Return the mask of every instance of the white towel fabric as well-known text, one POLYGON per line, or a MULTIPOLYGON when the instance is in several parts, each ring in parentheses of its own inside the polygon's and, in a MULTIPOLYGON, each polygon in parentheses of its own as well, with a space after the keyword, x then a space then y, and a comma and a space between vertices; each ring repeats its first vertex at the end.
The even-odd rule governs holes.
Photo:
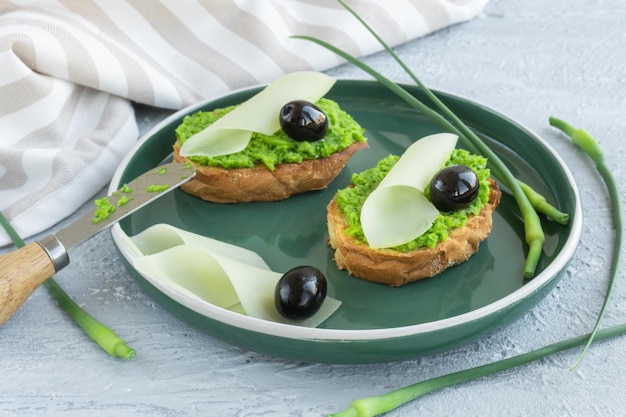
MULTIPOLYGON (((380 46, 336 0, 17 0, 2 0, 0 9, 0 209, 24 238, 29 237, 52 226, 72 213, 107 184, 120 161, 137 140, 138 131, 131 102, 171 109, 178 109, 237 88, 268 82, 287 72, 306 69, 322 71, 342 63, 333 54, 310 42, 290 39, 290 35, 311 35, 327 41, 357 56, 362 56, 381 50, 380 46)), ((452 24, 470 19, 481 12, 488 0, 354 0, 348 2, 388 43, 394 46, 452 24)), ((0 229, 0 247, 10 242, 8 236, 0 229)))

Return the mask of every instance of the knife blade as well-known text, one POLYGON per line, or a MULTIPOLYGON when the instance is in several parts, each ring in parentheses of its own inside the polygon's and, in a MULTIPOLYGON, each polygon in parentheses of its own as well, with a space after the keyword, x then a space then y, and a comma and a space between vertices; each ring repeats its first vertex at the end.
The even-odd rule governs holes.
POLYGON ((96 209, 86 213, 69 225, 56 233, 28 244, 17 250, 0 257, 0 325, 7 321, 39 285, 69 264, 69 250, 148 204, 191 179, 195 176, 195 170, 190 164, 180 163, 169 163, 151 169, 130 182, 109 196, 96 200, 96 209))

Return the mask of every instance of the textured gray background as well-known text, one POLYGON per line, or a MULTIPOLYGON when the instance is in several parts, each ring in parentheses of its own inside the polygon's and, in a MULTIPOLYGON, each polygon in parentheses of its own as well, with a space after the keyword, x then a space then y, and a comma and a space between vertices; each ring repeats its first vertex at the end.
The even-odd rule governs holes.
MULTIPOLYGON (((101 234, 72 252, 73 264, 57 276, 58 282, 84 307, 113 328, 139 352, 133 362, 111 359, 90 342, 61 312, 43 289, 37 291, 17 314, 0 329, 0 415, 127 416, 316 416, 344 409, 353 399, 385 392, 411 383, 518 354, 591 330, 606 289, 611 238, 610 208, 602 183, 585 156, 547 125, 549 115, 559 116, 596 134, 617 179, 623 176, 626 122, 626 33, 622 28, 626 17, 626 3, 620 0, 532 0, 523 2, 492 0, 480 17, 398 47, 398 52, 427 84, 478 101, 509 115, 546 139, 567 162, 580 188, 585 218, 581 242, 565 277, 547 298, 517 322, 477 342, 445 353, 400 363, 368 365, 307 364, 276 359, 225 344, 178 321, 145 296, 119 263, 109 233, 101 234)), ((579 350, 566 352, 523 367, 431 394, 389 414, 393 416, 623 416, 626 411, 626 337, 595 344, 578 370, 568 371, 579 350)), ((604 325, 626 322, 626 289, 621 271, 604 325)), ((383 53, 368 57, 366 61, 397 81, 409 80, 383 53)), ((142 109, 144 130, 167 113, 142 109)), ((365 77, 351 66, 342 66, 329 72, 338 77, 365 77)))

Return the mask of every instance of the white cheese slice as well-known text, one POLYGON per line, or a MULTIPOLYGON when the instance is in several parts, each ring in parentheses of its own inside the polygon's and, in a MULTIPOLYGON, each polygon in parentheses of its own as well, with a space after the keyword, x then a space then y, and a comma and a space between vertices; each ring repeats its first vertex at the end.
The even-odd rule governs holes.
POLYGON ((282 107, 289 102, 295 100, 305 100, 314 103, 324 96, 332 87, 336 80, 322 73, 311 71, 300 71, 287 74, 270 84, 264 89, 215 122, 186 140, 179 151, 182 156, 216 156, 230 154, 243 150, 248 144, 253 131, 268 135, 272 135, 280 129, 279 114, 282 107))
POLYGON ((448 133, 441 133, 424 137, 413 144, 407 149, 383 180, 364 202, 360 219, 363 231, 370 247, 377 249, 397 246, 411 241, 420 236, 430 228, 439 213, 435 206, 422 194, 432 178, 449 158, 456 145, 458 136, 448 133))
POLYGON ((130 238, 129 242, 137 256, 133 258, 133 265, 137 271, 150 280, 154 280, 162 287, 170 289, 191 299, 202 302, 207 302, 219 307, 260 319, 309 327, 316 327, 333 314, 342 302, 327 296, 319 311, 308 319, 297 321, 286 319, 279 314, 274 305, 274 292, 276 285, 282 274, 272 271, 259 255, 252 251, 230 244, 182 230, 166 224, 157 224, 130 238))

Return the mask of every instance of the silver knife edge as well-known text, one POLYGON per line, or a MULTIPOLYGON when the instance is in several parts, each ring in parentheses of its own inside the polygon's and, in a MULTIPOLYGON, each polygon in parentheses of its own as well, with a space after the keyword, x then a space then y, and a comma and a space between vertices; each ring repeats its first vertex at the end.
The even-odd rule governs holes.
POLYGON ((173 162, 153 168, 133 180, 127 184, 132 191, 128 193, 117 192, 118 195, 112 194, 106 196, 115 207, 115 211, 106 218, 96 223, 93 222, 95 209, 84 214, 71 224, 57 232, 56 236, 67 251, 86 240, 90 237, 116 223, 155 200, 175 189, 195 176, 195 169, 189 164, 173 162), (157 192, 146 192, 147 187, 152 185, 167 185, 167 189, 157 192), (118 205, 119 196, 128 196, 133 197, 126 204, 118 205))

